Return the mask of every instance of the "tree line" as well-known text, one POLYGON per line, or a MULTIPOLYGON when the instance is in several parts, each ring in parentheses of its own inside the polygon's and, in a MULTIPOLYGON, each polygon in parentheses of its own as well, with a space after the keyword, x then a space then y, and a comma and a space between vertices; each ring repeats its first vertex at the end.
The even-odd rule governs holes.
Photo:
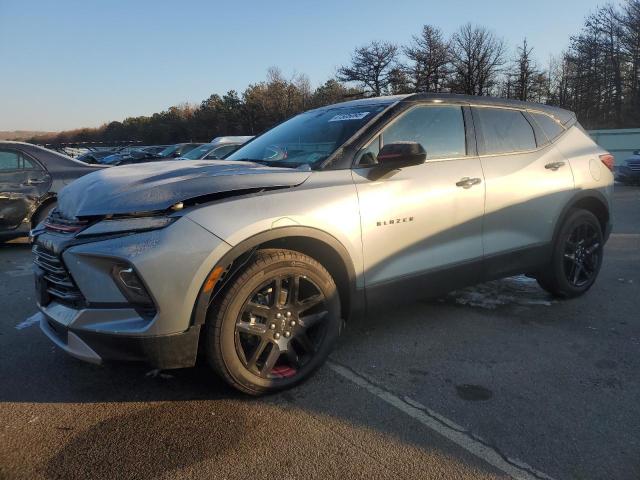
POLYGON ((442 92, 495 96, 554 105, 573 110, 586 128, 627 128, 640 126, 640 0, 624 0, 620 6, 609 4, 599 8, 587 16, 580 31, 572 37, 566 50, 542 67, 536 59, 534 49, 525 38, 513 51, 495 32, 481 26, 466 23, 448 37, 437 26, 427 25, 404 46, 378 40, 354 49, 349 63, 338 68, 335 77, 314 89, 305 74, 287 78, 276 68, 269 69, 266 80, 248 86, 241 94, 232 90, 223 95, 213 94, 198 105, 182 104, 149 116, 130 117, 121 122, 114 121, 97 128, 86 128, 30 139, 37 143, 56 143, 137 141, 143 144, 165 144, 183 141, 208 141, 219 135, 255 135, 304 110, 360 97, 419 92, 442 92))

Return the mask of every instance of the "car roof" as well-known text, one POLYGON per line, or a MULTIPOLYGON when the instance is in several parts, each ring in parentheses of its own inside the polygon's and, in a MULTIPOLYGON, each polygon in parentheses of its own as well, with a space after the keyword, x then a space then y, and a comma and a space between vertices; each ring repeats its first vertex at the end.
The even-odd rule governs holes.
POLYGON ((554 117, 562 123, 566 124, 575 119, 575 113, 561 108, 538 103, 486 96, 479 96, 445 93, 414 93, 412 94, 385 96, 359 99, 321 107, 315 110, 337 108, 362 106, 371 105, 386 105, 390 106, 399 103, 422 102, 430 102, 434 103, 447 102, 485 106, 505 107, 523 109, 543 112, 554 117))
POLYGON ((37 160, 46 164, 47 170, 55 171, 61 168, 76 167, 87 167, 88 164, 56 151, 37 145, 25 142, 13 141, 4 141, 0 141, 0 147, 20 149, 36 157, 37 160))

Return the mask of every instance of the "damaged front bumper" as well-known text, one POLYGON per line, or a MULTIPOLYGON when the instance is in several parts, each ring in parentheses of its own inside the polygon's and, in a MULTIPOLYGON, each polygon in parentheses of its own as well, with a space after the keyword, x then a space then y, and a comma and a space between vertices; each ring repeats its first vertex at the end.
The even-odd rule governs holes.
POLYGON ((57 321, 51 316, 40 313, 39 325, 44 334, 56 345, 70 355, 76 358, 90 363, 99 364, 112 361, 127 361, 144 362, 158 369, 168 369, 194 366, 197 354, 200 325, 191 326, 187 331, 178 334, 159 336, 134 336, 119 334, 110 334, 88 330, 72 329, 57 321))
POLYGON ((109 361, 144 361, 157 368, 177 368, 195 365, 201 326, 193 323, 193 309, 202 286, 214 265, 230 248, 228 244, 187 218, 183 217, 164 229, 107 238, 79 239, 72 235, 46 231, 35 238, 34 251, 34 266, 39 307, 42 314, 40 321, 41 330, 58 346, 74 357, 94 363, 109 361), (136 305, 119 283, 118 271, 135 272, 136 286, 144 289, 151 301, 148 305, 136 305))

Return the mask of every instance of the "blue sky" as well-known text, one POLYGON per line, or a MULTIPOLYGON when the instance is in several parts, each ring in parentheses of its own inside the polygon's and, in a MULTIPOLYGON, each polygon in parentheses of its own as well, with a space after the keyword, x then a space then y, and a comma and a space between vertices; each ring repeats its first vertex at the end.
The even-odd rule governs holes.
POLYGON ((579 29, 586 15, 605 2, 592 0, 539 0, 528 2, 513 0, 482 1, 432 0, 381 1, 377 0, 267 1, 189 1, 140 0, 78 1, 0 0, 0 130, 59 130, 87 126, 97 126, 106 121, 153 113, 182 102, 199 102, 213 93, 223 93, 230 89, 241 91, 250 83, 263 80, 269 66, 279 66, 285 74, 305 73, 316 86, 331 77, 338 66, 348 61, 353 48, 375 39, 406 43, 427 23, 440 26, 447 35, 468 21, 489 27, 512 47, 527 36, 541 64, 546 64, 550 54, 557 54, 567 46, 570 36, 579 29))

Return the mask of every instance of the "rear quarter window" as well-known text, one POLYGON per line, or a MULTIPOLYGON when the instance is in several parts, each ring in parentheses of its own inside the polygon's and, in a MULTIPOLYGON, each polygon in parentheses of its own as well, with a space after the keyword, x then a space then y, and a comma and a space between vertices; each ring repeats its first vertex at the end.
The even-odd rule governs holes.
POLYGON ((501 154, 533 150, 537 147, 533 128, 523 114, 518 110, 495 108, 474 108, 474 118, 479 124, 481 134, 482 154, 501 154))
POLYGON ((564 128, 555 120, 551 117, 545 114, 540 113, 530 112, 530 113, 534 120, 540 127, 543 131, 549 140, 553 141, 557 138, 564 132, 564 128))

